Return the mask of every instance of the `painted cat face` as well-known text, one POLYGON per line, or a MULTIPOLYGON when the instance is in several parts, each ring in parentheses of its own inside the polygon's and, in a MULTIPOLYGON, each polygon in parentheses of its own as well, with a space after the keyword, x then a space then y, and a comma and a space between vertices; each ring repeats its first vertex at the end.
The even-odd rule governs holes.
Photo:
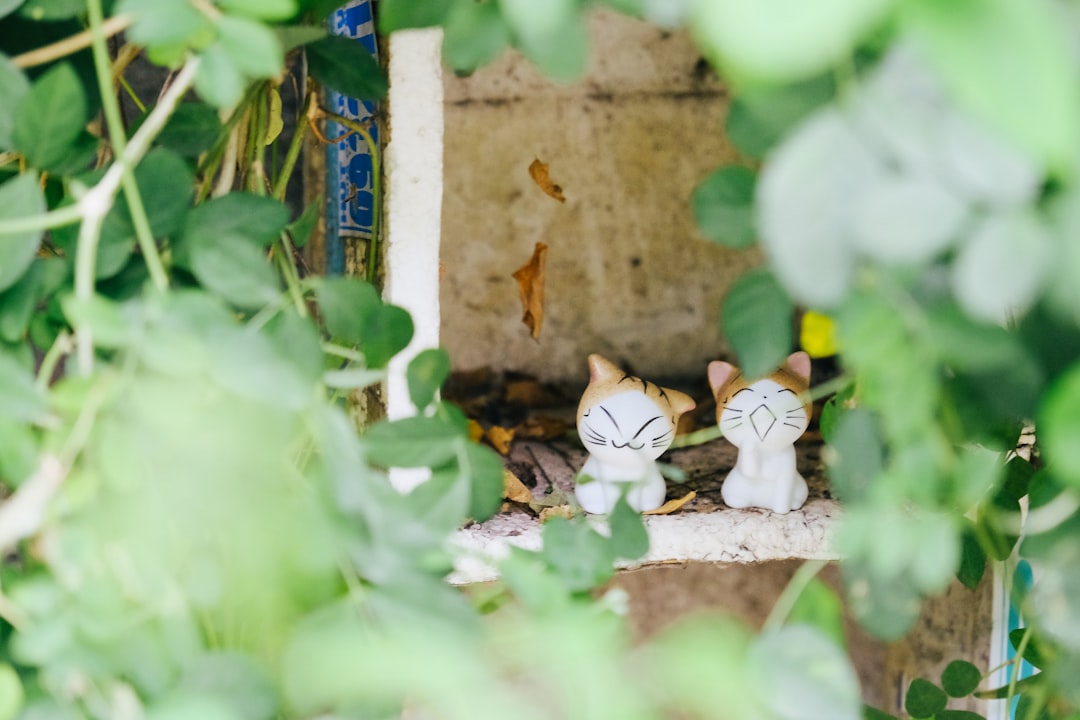
POLYGON ((810 358, 805 352, 797 352, 790 356, 782 367, 767 377, 754 381, 747 380, 738 369, 726 362, 714 361, 708 366, 708 377, 717 402, 717 421, 725 437, 740 449, 747 444, 756 444, 766 449, 777 449, 790 445, 801 436, 808 426, 811 408, 799 396, 809 388, 810 358))
POLYGON ((695 407, 693 399, 681 392, 664 388, 626 373, 600 355, 589 355, 590 382, 583 395, 577 412, 577 425, 580 438, 590 454, 602 462, 617 465, 637 465, 646 460, 655 460, 671 445, 679 416, 695 407))

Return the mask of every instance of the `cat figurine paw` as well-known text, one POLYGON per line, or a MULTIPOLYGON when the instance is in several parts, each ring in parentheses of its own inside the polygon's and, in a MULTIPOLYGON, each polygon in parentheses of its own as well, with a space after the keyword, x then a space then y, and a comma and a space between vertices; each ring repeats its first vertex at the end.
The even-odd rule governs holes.
POLYGON ((746 379, 736 367, 721 360, 709 364, 707 374, 717 405, 717 421, 723 434, 739 450, 736 465, 722 483, 721 494, 725 504, 733 508, 760 507, 782 514, 803 507, 808 493, 806 481, 797 471, 794 443, 808 428, 811 408, 800 396, 808 389, 811 367, 809 354, 797 351, 789 356, 783 366, 767 377, 753 381, 746 379))
POLYGON ((625 492, 629 507, 639 512, 656 509, 663 504, 667 487, 655 461, 672 444, 679 416, 695 407, 694 400, 686 394, 659 386, 626 373, 600 355, 593 354, 588 357, 590 381, 580 401, 577 414, 578 433, 589 455, 576 480, 575 495, 582 508, 589 513, 602 514, 611 512, 621 494, 625 492))

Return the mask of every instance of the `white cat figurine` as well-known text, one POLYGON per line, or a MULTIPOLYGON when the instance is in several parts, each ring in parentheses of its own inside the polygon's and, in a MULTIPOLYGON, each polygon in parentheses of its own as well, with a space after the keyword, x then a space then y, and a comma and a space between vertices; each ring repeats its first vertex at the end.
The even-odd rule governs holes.
POLYGON ((667 487, 655 461, 671 445, 679 417, 695 407, 693 399, 684 393, 664 388, 626 373, 600 355, 589 355, 590 381, 578 406, 577 425, 580 438, 590 454, 577 478, 575 492, 577 500, 586 512, 599 514, 611 512, 621 494, 625 491, 629 507, 639 512, 656 509, 663 504, 667 487))
POLYGON ((782 367, 765 378, 750 382, 731 364, 717 360, 708 365, 708 378, 717 402, 717 421, 724 436, 739 449, 736 465, 722 483, 721 493, 725 504, 733 508, 759 507, 782 513, 801 508, 807 498, 807 483, 797 470, 794 443, 808 428, 811 408, 800 396, 808 389, 811 367, 810 358, 804 351, 791 354, 782 367))

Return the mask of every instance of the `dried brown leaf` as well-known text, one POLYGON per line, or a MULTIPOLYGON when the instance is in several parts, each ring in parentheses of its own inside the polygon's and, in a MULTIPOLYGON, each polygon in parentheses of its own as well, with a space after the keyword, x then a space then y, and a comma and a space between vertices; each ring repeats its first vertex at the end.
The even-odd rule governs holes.
POLYGON ((661 515, 670 514, 680 509, 696 497, 696 491, 691 491, 683 497, 667 501, 661 506, 655 509, 643 512, 642 515, 661 515))
POLYGON ((535 184, 547 195, 561 202, 565 202, 565 197, 561 186, 553 182, 549 177, 549 165, 535 158, 529 166, 528 171, 535 184))
POLYGON ((509 500, 514 502, 527 504, 533 501, 533 497, 531 492, 518 477, 508 470, 504 469, 503 477, 504 491, 504 497, 509 500))
POLYGON ((561 517, 569 519, 573 517, 575 513, 574 508, 567 504, 544 508, 540 513, 539 518, 542 523, 553 517, 561 517))
POLYGON ((551 440, 562 436, 571 428, 568 423, 560 419, 546 416, 536 416, 527 419, 515 428, 515 437, 538 440, 551 440))
POLYGON ((476 421, 472 419, 468 419, 468 433, 469 439, 473 442, 479 442, 484 437, 485 433, 481 425, 476 421))
POLYGON ((517 281, 520 299, 523 309, 522 321, 529 328, 532 339, 538 339, 541 329, 544 312, 543 308, 544 298, 545 266, 546 253, 548 248, 546 244, 537 242, 535 246, 533 255, 527 263, 513 273, 513 277, 517 281))
POLYGON ((514 437, 515 433, 514 429, 507 428, 499 426, 493 426, 485 432, 484 436, 496 451, 505 456, 509 453, 511 443, 514 437))

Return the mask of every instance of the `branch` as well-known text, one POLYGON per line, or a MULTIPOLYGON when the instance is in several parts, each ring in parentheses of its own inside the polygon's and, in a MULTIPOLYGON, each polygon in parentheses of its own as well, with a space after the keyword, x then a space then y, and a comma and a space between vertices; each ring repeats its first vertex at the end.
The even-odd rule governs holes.
MULTIPOLYGON (((47 63, 91 46, 93 32, 90 28, 56 42, 13 57, 12 62, 18 67, 23 69, 47 63)), ((102 28, 106 37, 110 37, 123 31, 132 23, 133 19, 130 15, 119 15, 108 19, 103 23, 102 28)))
POLYGON ((0 554, 5 554, 11 551, 18 542, 35 534, 44 523, 48 505, 59 489, 66 475, 66 469, 57 457, 50 455, 45 455, 35 473, 19 487, 13 495, 0 505, 0 554))

